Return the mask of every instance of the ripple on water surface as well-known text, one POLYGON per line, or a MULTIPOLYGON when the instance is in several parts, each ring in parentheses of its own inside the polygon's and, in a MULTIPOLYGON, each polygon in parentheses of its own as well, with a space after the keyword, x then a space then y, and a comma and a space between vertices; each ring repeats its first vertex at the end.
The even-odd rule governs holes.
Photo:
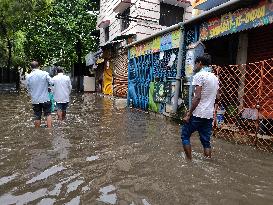
POLYGON ((185 160, 182 150, 178 125, 170 121, 159 117, 134 110, 126 110, 122 100, 116 101, 91 94, 73 95, 70 104, 65 122, 56 122, 56 113, 53 113, 54 125, 53 129, 42 128, 34 129, 32 121, 32 110, 29 98, 23 94, 18 95, 14 93, 6 94, 1 93, 0 99, 0 204, 37 204, 41 205, 60 204, 76 205, 81 204, 108 204, 149 205, 158 204, 162 205, 171 204, 210 204, 215 205, 224 204, 273 204, 273 177, 272 173, 273 165, 273 156, 269 153, 257 151, 252 147, 237 145, 213 138, 213 160, 204 160, 197 134, 192 137, 193 155, 193 162, 189 163, 185 160))

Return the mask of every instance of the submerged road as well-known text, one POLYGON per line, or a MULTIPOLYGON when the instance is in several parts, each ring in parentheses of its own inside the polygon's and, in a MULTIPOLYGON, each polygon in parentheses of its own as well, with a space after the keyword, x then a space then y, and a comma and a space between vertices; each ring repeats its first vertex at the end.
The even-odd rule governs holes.
MULTIPOLYGON (((32 112, 29 98, 25 94, 0 93, 0 205, 15 204, 36 204, 40 205, 63 204, 71 205, 86 204, 157 205, 234 205, 238 204, 242 205, 273 204, 273 153, 260 152, 252 147, 232 144, 219 139, 213 139, 213 160, 203 160, 201 146, 197 136, 193 137, 193 162, 189 163, 184 159, 181 146, 179 125, 166 119, 144 113, 122 108, 113 100, 89 94, 73 95, 69 109, 66 122, 59 123, 55 120, 52 129, 41 128, 35 129, 32 122, 32 112)), ((56 119, 55 113, 52 118, 56 119)))

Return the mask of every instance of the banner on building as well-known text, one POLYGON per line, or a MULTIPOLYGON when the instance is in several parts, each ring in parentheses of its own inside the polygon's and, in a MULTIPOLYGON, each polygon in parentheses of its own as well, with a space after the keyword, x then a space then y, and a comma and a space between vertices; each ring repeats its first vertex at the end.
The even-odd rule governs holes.
POLYGON ((225 14, 218 18, 213 18, 201 24, 200 29, 200 40, 208 40, 216 37, 223 36, 229 34, 234 33, 253 28, 273 23, 273 4, 272 0, 261 0, 258 5, 254 6, 255 7, 244 8, 225 14))
POLYGON ((180 29, 170 32, 165 34, 161 36, 158 36, 149 41, 143 41, 143 43, 138 44, 130 48, 130 58, 136 57, 150 53, 156 53, 162 51, 171 50, 169 49, 179 48, 180 38, 180 29))

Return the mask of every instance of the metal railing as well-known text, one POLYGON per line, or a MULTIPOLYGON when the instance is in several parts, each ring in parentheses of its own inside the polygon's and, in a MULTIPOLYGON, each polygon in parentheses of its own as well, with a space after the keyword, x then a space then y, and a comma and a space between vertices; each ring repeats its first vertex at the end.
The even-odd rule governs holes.
POLYGON ((219 77, 220 87, 220 102, 215 117, 216 126, 214 132, 215 137, 222 138, 235 143, 251 145, 263 150, 273 152, 273 58, 258 62, 240 65, 217 66, 213 66, 214 73, 219 77))

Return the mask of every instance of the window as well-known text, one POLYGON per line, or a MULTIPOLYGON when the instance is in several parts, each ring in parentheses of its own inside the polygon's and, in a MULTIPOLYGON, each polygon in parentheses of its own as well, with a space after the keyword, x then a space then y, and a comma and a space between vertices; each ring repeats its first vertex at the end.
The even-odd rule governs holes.
POLYGON ((109 39, 109 26, 108 26, 104 29, 105 31, 105 41, 106 43, 109 39))
POLYGON ((160 2, 160 15, 159 24, 162 26, 168 26, 168 27, 183 21, 184 9, 181 7, 179 7, 172 5, 160 2))
POLYGON ((121 17, 121 31, 122 31, 128 28, 130 24, 129 15, 130 17, 130 7, 128 8, 120 15, 121 17))

